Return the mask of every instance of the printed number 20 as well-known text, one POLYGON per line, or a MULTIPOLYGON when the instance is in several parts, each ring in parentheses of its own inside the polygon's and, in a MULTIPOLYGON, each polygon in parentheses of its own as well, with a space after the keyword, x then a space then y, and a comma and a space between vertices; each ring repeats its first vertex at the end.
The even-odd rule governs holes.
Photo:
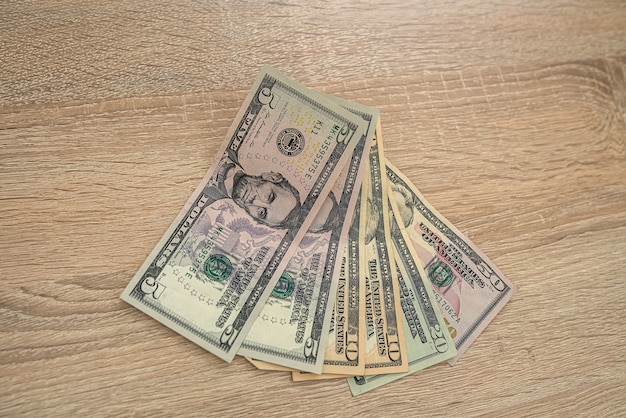
POLYGON ((438 324, 433 327, 430 327, 430 333, 437 351, 441 353, 446 352, 448 348, 448 344, 446 339, 443 334, 442 328, 438 324))

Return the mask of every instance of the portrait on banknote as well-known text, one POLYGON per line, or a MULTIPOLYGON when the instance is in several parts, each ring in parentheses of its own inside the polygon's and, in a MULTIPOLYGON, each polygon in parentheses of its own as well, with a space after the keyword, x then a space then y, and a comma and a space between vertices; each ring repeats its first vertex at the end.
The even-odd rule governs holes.
MULTIPOLYGON (((253 219, 260 224, 279 229, 288 229, 297 227, 300 222, 302 207, 298 191, 282 173, 271 171, 265 171, 258 173, 249 173, 246 169, 226 155, 220 161, 218 170, 212 180, 213 189, 211 193, 217 199, 221 198, 230 199, 241 208, 253 219)), ((342 220, 338 215, 339 209, 336 197, 331 191, 307 231, 313 233, 319 233, 329 231, 339 226, 342 220)))

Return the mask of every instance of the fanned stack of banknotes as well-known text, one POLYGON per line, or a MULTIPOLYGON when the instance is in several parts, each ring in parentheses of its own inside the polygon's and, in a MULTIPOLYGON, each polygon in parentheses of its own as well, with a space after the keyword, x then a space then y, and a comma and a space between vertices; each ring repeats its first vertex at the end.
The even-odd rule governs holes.
POLYGON ((268 67, 263 67, 229 130, 214 163, 178 215, 121 295, 122 299, 229 363, 239 353, 261 369, 290 371, 295 381, 346 377, 355 396, 445 360, 452 366, 517 290, 501 271, 469 240, 427 202, 410 180, 385 158, 378 110, 313 91, 268 67))

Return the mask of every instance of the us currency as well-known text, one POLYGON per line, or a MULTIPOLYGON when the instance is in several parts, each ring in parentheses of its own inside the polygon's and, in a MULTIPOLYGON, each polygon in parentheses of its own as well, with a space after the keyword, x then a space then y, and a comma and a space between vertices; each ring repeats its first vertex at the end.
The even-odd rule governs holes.
POLYGON ((400 217, 425 271, 426 276, 432 285, 437 303, 442 313, 457 350, 457 355, 448 361, 452 366, 511 298, 517 289, 490 260, 465 236, 427 202, 415 186, 392 164, 387 160, 386 170, 390 188, 390 197, 395 200, 400 217))
MULTIPOLYGON (((358 347, 363 347, 362 340, 364 333, 364 322, 359 319, 360 304, 359 299, 359 283, 358 230, 360 207, 360 191, 353 215, 347 244, 343 254, 339 276, 339 284, 336 295, 336 299, 331 319, 324 360, 324 365, 320 374, 291 369, 293 381, 297 382, 304 381, 330 379, 363 374, 365 369, 363 352, 358 347), (339 319, 344 325, 339 338, 337 338, 338 327, 336 326, 338 311, 343 317, 339 319), (331 374, 332 370, 346 371, 346 373, 338 374, 331 374), (348 273, 349 268, 354 274, 348 273)), ((246 358, 260 370, 285 371, 284 367, 254 359, 246 358)))
POLYGON ((261 309, 276 285, 298 245, 320 209, 343 167, 349 160, 364 131, 362 119, 331 102, 317 96, 304 87, 268 67, 264 67, 255 81, 227 134, 214 163, 164 235, 122 293, 121 298, 226 361, 232 360, 261 309))
MULTIPOLYGON (((360 265, 359 248, 359 238, 360 204, 361 190, 358 197, 348 235, 348 242, 342 258, 335 304, 326 349, 322 374, 317 374, 289 369, 292 373, 293 382, 341 378, 348 376, 361 375, 365 372, 364 356, 362 339, 364 335, 365 322, 360 320, 360 280, 359 269, 360 265), (337 327, 338 321, 344 327, 337 327), (335 371, 344 372, 339 374, 334 374, 335 371)), ((284 371, 285 367, 249 358, 247 359, 260 370, 284 371)))
POLYGON ((361 200, 363 196, 363 184, 362 184, 350 227, 339 276, 339 285, 337 290, 329 338, 328 337, 324 363, 321 375, 294 371, 291 378, 296 381, 320 380, 341 377, 348 375, 361 375, 365 373, 365 353, 364 349, 365 323, 362 317, 361 289, 359 227, 361 216, 361 200))
POLYGON ((397 220, 398 209, 395 201, 390 200, 392 210, 390 219, 394 252, 400 290, 403 315, 403 319, 409 363, 409 372, 403 373, 384 374, 347 378, 353 396, 361 394, 455 356, 457 352, 433 293, 432 287, 426 277, 425 273, 406 231, 398 225, 397 220))
POLYGON ((361 203, 361 216, 359 228, 359 242, 361 277, 361 308, 365 313, 363 320, 365 321, 365 375, 404 372, 408 371, 408 362, 402 322, 399 287, 394 262, 394 255, 391 242, 390 229, 389 208, 386 187, 383 144, 380 123, 369 153, 369 175, 363 179, 363 193, 361 203))
MULTIPOLYGON (((364 346, 364 337, 365 327, 360 318, 361 310, 360 295, 360 252, 359 229, 361 214, 361 204, 363 179, 368 178, 368 162, 371 148, 380 129, 380 120, 377 118, 375 123, 369 126, 374 128, 363 166, 364 173, 356 198, 353 216, 348 222, 347 239, 338 277, 338 286, 336 291, 330 323, 328 342, 326 349, 324 364, 321 377, 325 378, 340 374, 354 374, 364 370, 365 365, 364 346)), ((348 103, 342 99, 331 97, 335 102, 352 111, 363 111, 358 108, 354 108, 352 103, 348 103)), ((301 372, 297 378, 294 373, 294 380, 299 381, 298 377, 306 379, 301 372)))
MULTIPOLYGON (((359 329, 358 351, 352 350, 353 355, 360 359, 364 359, 364 365, 354 362, 352 367, 331 368, 325 367, 321 376, 308 375, 304 373, 295 372, 291 375, 294 381, 313 380, 370 374, 403 372, 408 370, 403 331, 401 323, 397 278, 393 278, 391 246, 389 240, 389 224, 384 215, 388 210, 381 169, 382 136, 379 122, 376 131, 376 135, 369 154, 367 175, 363 178, 359 207, 353 222, 351 245, 346 249, 347 259, 351 268, 342 270, 351 282, 349 288, 351 309, 346 309, 344 297, 338 291, 335 309, 335 318, 348 312, 351 319, 358 321, 359 329), (385 303, 380 300, 382 293, 385 303), (359 305, 356 309, 357 296, 359 305)), ((327 356, 332 358, 334 346, 327 350, 327 356)))
MULTIPOLYGON (((350 222, 347 222, 347 239, 343 256, 338 274, 338 283, 332 313, 324 360, 324 364, 321 375, 316 375, 300 372, 293 372, 294 381, 316 380, 330 378, 338 374, 351 375, 364 372, 365 363, 364 352, 364 323, 360 319, 360 267, 359 230, 362 186, 356 195, 355 210, 350 222)), ((345 100, 330 96, 331 99, 354 112, 364 111, 345 100)), ((380 123, 378 119, 370 127, 378 129, 380 123)), ((363 167, 367 173, 367 162, 363 167)), ((366 173, 362 178, 368 177, 366 173)), ((369 147, 367 155, 369 158, 369 147)))
MULTIPOLYGON (((368 156, 378 117, 378 110, 351 103, 349 110, 364 119, 366 130, 353 152, 351 160, 343 170, 327 200, 329 208, 322 208, 318 215, 322 220, 314 220, 313 224, 319 224, 328 219, 327 226, 322 230, 306 234, 259 315, 247 335, 239 350, 238 354, 298 370, 320 374, 322 370, 334 299, 340 279, 339 273, 349 225, 346 219, 350 219, 353 214, 363 175, 364 158, 368 156)), ((346 103, 341 104, 348 108, 346 103)))
POLYGON ((244 356, 244 358, 258 369, 268 371, 283 371, 292 372, 294 369, 287 367, 278 365, 244 356))

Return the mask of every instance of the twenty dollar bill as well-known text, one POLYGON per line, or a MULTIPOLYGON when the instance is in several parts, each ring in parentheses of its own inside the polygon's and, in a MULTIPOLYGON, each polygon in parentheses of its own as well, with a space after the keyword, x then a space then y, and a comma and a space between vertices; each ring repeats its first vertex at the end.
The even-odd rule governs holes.
POLYGON ((386 170, 390 188, 390 198, 395 200, 402 222, 424 268, 426 276, 434 288, 436 300, 443 314, 449 331, 459 354, 448 361, 452 366, 495 316, 511 298, 517 289, 490 260, 465 236, 427 202, 415 186, 390 162, 386 161, 386 170))

